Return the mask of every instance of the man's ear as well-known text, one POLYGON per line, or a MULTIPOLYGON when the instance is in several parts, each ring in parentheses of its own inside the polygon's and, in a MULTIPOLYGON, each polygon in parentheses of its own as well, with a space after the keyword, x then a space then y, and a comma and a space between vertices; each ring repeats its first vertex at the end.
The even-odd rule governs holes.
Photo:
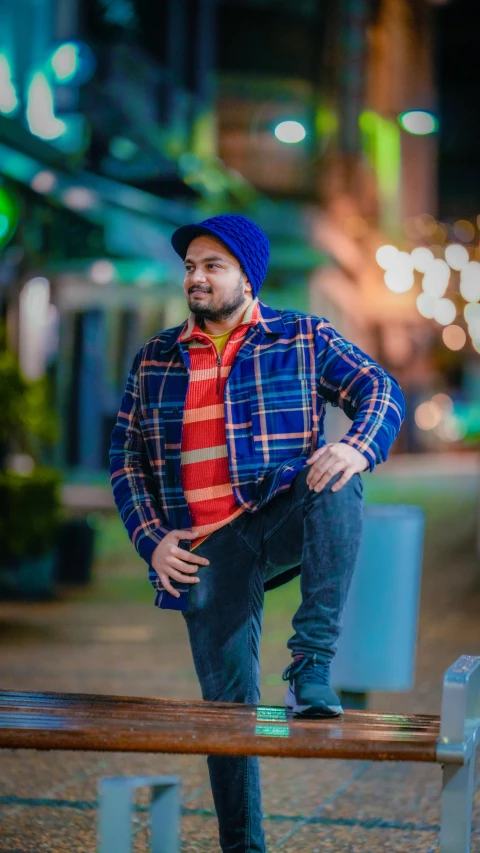
POLYGON ((245 279, 245 283, 244 288, 245 286, 245 292, 248 292, 253 294, 253 289, 251 284, 248 278, 246 276, 245 279))

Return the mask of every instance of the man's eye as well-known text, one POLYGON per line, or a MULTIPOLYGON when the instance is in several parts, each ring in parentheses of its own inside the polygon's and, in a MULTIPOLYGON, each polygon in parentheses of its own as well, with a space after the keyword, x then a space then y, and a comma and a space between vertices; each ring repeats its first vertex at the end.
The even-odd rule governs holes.
POLYGON ((207 265, 209 266, 207 267, 212 268, 219 268, 220 265, 219 264, 211 263, 207 265))

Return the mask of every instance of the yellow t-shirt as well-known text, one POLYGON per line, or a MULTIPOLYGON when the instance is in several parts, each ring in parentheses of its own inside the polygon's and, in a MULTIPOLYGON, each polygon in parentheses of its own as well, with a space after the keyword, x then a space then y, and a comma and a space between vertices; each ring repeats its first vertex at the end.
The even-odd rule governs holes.
POLYGON ((226 344, 234 329, 232 329, 220 335, 213 335, 205 333, 215 345, 218 354, 221 355, 226 344))

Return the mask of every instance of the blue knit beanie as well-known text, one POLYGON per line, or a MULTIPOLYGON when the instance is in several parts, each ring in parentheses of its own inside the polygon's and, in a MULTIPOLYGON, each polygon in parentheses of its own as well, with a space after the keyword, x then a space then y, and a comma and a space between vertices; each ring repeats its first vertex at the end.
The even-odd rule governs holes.
POLYGON ((266 275, 268 265, 270 249, 267 236, 254 222, 240 215, 232 214, 224 214, 207 219, 197 224, 185 225, 176 230, 171 238, 172 246, 181 258, 185 259, 188 248, 193 239, 204 234, 218 238, 237 259, 244 270, 252 286, 253 296, 256 297, 266 275))

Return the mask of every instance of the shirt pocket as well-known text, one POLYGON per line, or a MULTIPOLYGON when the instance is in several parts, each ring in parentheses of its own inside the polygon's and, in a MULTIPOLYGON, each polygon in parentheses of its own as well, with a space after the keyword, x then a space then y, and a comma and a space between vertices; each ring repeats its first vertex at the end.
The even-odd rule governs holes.
POLYGON ((267 382, 257 390, 249 392, 252 417, 253 441, 255 452, 262 457, 265 463, 280 463, 298 456, 306 455, 311 450, 312 436, 312 395, 309 381, 302 379, 294 381, 281 381, 267 382))

